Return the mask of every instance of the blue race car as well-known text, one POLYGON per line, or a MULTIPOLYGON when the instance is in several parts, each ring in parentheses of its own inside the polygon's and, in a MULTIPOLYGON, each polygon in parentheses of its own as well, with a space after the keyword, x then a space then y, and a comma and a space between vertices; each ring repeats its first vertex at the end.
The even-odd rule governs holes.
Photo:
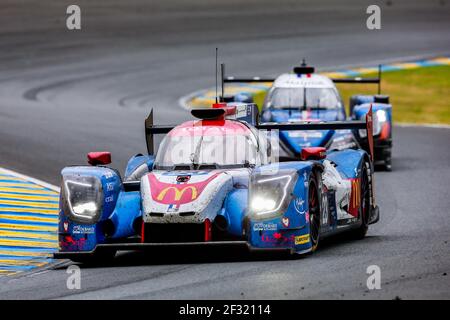
POLYGON ((372 145, 372 115, 370 109, 366 121, 350 121, 278 123, 258 123, 258 110, 255 104, 235 103, 217 103, 210 109, 195 109, 190 112, 198 119, 175 126, 153 126, 153 113, 145 120, 148 155, 136 155, 130 159, 123 178, 116 169, 107 166, 111 161, 111 154, 107 152, 88 153, 89 166, 72 166, 63 169, 59 221, 59 238, 60 250, 53 256, 84 262, 101 261, 113 257, 118 250, 141 250, 158 248, 223 247, 245 248, 251 250, 273 250, 301 254, 316 251, 320 239, 341 232, 351 232, 355 238, 364 238, 370 224, 379 221, 379 211, 374 198, 372 155, 361 149, 329 151, 322 147, 305 147, 296 161, 278 162, 277 157, 277 132, 321 130, 366 130, 369 145, 372 145), (166 134, 155 155, 153 141, 156 134, 166 134))
MULTIPOLYGON (((303 62, 300 67, 295 67, 293 73, 282 74, 275 79, 267 78, 239 78, 231 77, 223 79, 224 83, 261 82, 273 82, 266 96, 262 110, 262 121, 272 122, 319 121, 340 121, 348 119, 343 101, 334 83, 378 83, 378 90, 380 94, 380 81, 381 71, 378 78, 331 79, 323 75, 315 74, 313 67, 308 66, 303 62)), ((389 97, 385 95, 353 95, 350 100, 350 120, 364 120, 371 105, 374 113, 373 122, 374 153, 375 165, 387 171, 391 171, 392 135, 392 107, 389 103, 389 97)), ((361 148, 368 150, 367 141, 364 130, 353 132, 346 130, 337 131, 333 130, 326 131, 291 131, 281 132, 281 140, 285 157, 293 159, 298 158, 303 148, 308 147, 324 147, 328 150, 340 150, 348 148, 361 148)), ((238 97, 227 97, 228 101, 239 101, 238 97)), ((248 97, 245 101, 249 101, 248 97)))

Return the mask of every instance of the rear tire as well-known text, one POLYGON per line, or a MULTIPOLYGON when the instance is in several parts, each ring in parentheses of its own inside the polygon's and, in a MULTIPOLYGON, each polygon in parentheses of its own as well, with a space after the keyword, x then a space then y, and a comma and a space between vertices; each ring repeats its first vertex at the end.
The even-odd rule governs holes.
POLYGON ((391 160, 392 154, 391 149, 387 149, 383 151, 385 152, 384 153, 383 157, 384 159, 383 170, 388 172, 392 171, 392 158, 391 160))

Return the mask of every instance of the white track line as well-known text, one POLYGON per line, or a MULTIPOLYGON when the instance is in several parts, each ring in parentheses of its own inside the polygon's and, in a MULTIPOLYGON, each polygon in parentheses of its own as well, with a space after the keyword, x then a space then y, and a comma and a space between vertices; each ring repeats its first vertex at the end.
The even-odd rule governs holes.
POLYGON ((191 109, 188 104, 187 102, 193 98, 195 96, 197 96, 206 92, 210 90, 210 88, 208 89, 201 89, 194 92, 188 94, 179 98, 178 103, 183 109, 190 111, 191 109))
POLYGON ((426 124, 412 123, 396 123, 398 122, 394 123, 394 126, 405 127, 424 127, 429 128, 446 129, 450 129, 450 125, 440 124, 424 123, 426 124))
POLYGON ((0 167, 0 172, 2 171, 6 173, 17 177, 44 187, 59 193, 60 192, 60 188, 54 185, 48 183, 41 180, 39 180, 23 174, 21 174, 17 172, 0 167))

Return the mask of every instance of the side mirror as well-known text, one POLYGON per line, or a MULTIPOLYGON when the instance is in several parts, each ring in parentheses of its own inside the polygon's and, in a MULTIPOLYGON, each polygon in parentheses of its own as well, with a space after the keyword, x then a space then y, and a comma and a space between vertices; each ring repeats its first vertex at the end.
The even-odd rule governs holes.
POLYGON ((87 155, 89 165, 90 164, 94 166, 99 165, 106 165, 111 163, 111 154, 112 153, 104 151, 106 152, 89 152, 87 155))
POLYGON ((308 160, 318 160, 326 158, 326 148, 322 147, 306 147, 308 148, 303 148, 301 152, 301 160, 305 161, 308 160))

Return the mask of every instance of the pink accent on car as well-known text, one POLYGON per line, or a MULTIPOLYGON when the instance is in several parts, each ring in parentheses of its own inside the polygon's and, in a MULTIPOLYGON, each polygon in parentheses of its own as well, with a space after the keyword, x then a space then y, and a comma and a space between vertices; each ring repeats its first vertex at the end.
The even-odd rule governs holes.
POLYGON ((238 121, 226 120, 200 120, 196 121, 189 121, 182 124, 176 127, 169 132, 169 136, 212 136, 235 135, 250 135, 251 133, 250 129, 246 126, 238 121))
POLYGON ((147 175, 149 180, 151 192, 152 199, 156 202, 164 204, 172 204, 177 205, 189 203, 197 199, 201 194, 207 185, 221 173, 219 171, 211 176, 206 180, 194 183, 189 183, 177 184, 167 183, 159 181, 156 176, 152 172, 147 175))

